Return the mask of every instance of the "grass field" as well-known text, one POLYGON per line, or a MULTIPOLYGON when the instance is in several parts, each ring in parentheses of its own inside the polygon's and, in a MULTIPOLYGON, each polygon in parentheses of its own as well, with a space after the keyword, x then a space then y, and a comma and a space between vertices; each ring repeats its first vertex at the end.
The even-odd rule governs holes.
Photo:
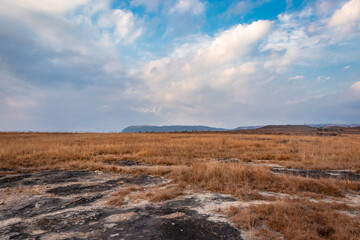
POLYGON ((270 167, 257 163, 276 164, 289 168, 329 170, 350 170, 360 173, 360 135, 323 136, 236 134, 225 133, 127 134, 59 133, 0 133, 0 169, 1 173, 35 171, 53 169, 80 169, 135 174, 148 174, 165 177, 171 180, 175 185, 169 189, 164 189, 142 192, 138 189, 130 188, 116 194, 111 203, 121 205, 124 197, 148 197, 153 202, 166 200, 183 194, 183 189, 200 189, 229 194, 244 202, 263 201, 265 204, 258 204, 245 208, 232 208, 226 213, 239 228, 250 231, 250 238, 276 239, 280 236, 290 239, 358 239, 360 232, 360 202, 346 202, 350 195, 359 198, 360 182, 356 181, 322 178, 317 179, 283 174, 276 174, 270 171, 270 167), (143 163, 144 165, 125 167, 106 163, 125 160, 143 163), (236 162, 225 163, 220 160, 236 159, 236 162))
POLYGON ((124 159, 131 159, 151 164, 166 165, 187 165, 215 158, 236 158, 245 162, 260 160, 269 160, 288 167, 319 169, 345 169, 360 170, 360 135, 324 136, 261 135, 231 134, 212 133, 206 134, 126 134, 58 133, 54 134, 40 133, 0 133, 0 159, 2 168, 41 167, 49 167, 66 162, 83 162, 84 165, 96 162, 124 159))

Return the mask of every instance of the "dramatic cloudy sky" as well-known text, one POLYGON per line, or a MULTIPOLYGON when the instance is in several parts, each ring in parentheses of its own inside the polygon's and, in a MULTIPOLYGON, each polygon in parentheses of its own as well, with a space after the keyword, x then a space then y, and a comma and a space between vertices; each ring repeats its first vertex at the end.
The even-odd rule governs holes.
POLYGON ((119 131, 129 125, 161 125, 176 124, 207 125, 232 128, 243 125, 323 123, 360 123, 360 0, 319 0, 315 1, 287 0, 130 0, 0 0, 0 131, 119 131))

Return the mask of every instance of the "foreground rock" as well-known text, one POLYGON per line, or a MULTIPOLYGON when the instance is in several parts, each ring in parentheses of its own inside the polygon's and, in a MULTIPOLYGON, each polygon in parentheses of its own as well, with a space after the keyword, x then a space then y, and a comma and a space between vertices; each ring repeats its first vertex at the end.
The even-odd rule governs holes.
POLYGON ((156 204, 147 202, 120 207, 108 206, 108 200, 112 194, 130 185, 144 187, 154 186, 164 184, 165 180, 146 175, 132 176, 121 175, 98 172, 78 171, 46 171, 46 172, 0 176, 0 239, 241 239, 240 232, 219 215, 210 211, 208 206, 216 206, 236 201, 230 197, 217 194, 194 194, 156 204))

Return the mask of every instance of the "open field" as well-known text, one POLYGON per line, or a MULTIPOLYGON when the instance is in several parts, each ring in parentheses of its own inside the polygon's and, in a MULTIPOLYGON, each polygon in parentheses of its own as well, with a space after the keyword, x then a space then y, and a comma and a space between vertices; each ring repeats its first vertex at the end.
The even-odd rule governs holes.
MULTIPOLYGON (((101 200, 107 206, 123 209, 144 204, 163 207, 172 201, 184 201, 190 197, 198 199, 202 208, 195 210, 200 214, 207 214, 213 218, 225 222, 239 230, 241 239, 357 239, 360 234, 360 134, 343 134, 336 136, 300 134, 244 134, 222 133, 129 134, 57 133, 0 133, 0 186, 1 210, 6 209, 17 195, 32 195, 53 197, 45 194, 59 194, 58 189, 68 189, 68 185, 56 186, 57 191, 47 192, 41 189, 41 184, 36 185, 39 189, 26 187, 23 178, 36 178, 32 176, 24 177, 28 172, 46 172, 50 170, 77 171, 99 171, 117 180, 116 176, 128 176, 121 178, 123 182, 107 186, 101 200), (150 176, 160 180, 155 183, 135 183, 131 176, 150 176), (220 194, 224 200, 229 196, 235 200, 216 202, 212 194, 220 194), (11 174, 16 174, 18 180, 9 180, 11 174)), ((96 193, 100 187, 87 186, 83 187, 76 188, 96 193)), ((180 219, 186 211, 176 210, 181 212, 171 216, 175 219, 180 219)), ((215 229, 227 229, 224 225, 212 225, 215 229)), ((233 231, 228 229, 225 234, 233 231)))

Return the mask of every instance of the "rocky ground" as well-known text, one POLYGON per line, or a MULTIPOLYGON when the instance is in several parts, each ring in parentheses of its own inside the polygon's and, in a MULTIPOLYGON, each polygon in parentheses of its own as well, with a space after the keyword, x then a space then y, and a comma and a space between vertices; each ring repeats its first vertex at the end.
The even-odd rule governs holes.
POLYGON ((146 175, 130 176, 98 172, 80 171, 55 171, 0 176, 0 239, 242 239, 240 231, 227 222, 226 218, 216 211, 217 206, 224 206, 228 203, 237 202, 232 198, 225 195, 206 193, 190 193, 172 200, 156 203, 150 203, 144 200, 136 203, 128 203, 121 207, 109 206, 108 201, 112 194, 128 186, 140 186, 145 188, 163 184, 166 180, 146 175))
MULTIPOLYGON (((54 170, 30 173, 0 175, 0 239, 251 239, 249 231, 237 229, 224 214, 231 206, 239 208, 246 208, 252 205, 272 203, 271 201, 263 200, 239 201, 229 195, 206 192, 201 190, 187 189, 173 199, 156 202, 149 201, 145 196, 147 191, 155 191, 176 185, 169 180, 148 175, 128 175, 95 171, 81 171, 54 170), (142 197, 125 197, 122 204, 113 205, 109 203, 115 194, 130 188, 143 192, 142 197)), ((354 181, 360 181, 360 175, 350 171, 305 170, 297 169, 289 169, 263 161, 252 164, 269 166, 274 174, 289 174, 314 178, 333 178, 348 179, 354 181)), ((328 197, 324 200, 307 199, 314 202, 335 202, 355 206, 360 205, 360 198, 358 194, 348 194, 343 199, 328 197)), ((104 163, 131 168, 138 167, 155 167, 128 159, 127 161, 114 161, 104 163)), ((266 199, 283 199, 306 198, 282 193, 266 192, 258 192, 266 199)), ((214 159, 226 163, 238 163, 237 159, 220 159, 214 159)))

